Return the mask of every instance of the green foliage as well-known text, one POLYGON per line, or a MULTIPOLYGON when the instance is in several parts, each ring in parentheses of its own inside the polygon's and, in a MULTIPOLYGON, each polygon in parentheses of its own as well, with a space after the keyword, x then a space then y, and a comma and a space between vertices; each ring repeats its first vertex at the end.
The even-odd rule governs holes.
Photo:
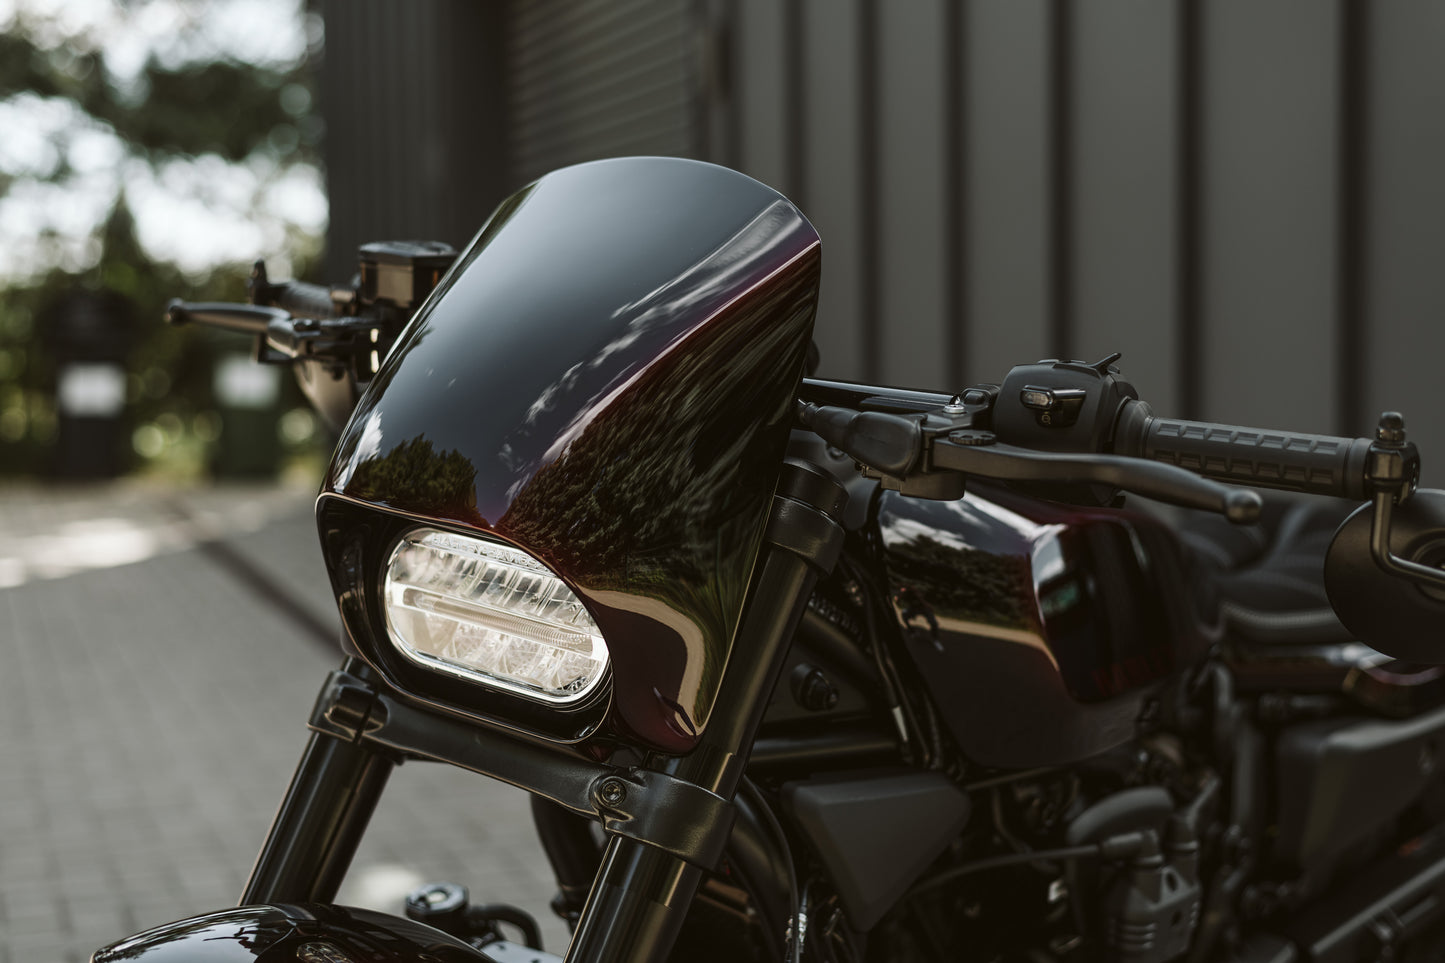
MULTIPOLYGON (((97 224, 83 270, 67 270, 58 262, 32 276, 0 280, 0 476, 45 473, 56 437, 56 356, 47 336, 54 325, 54 306, 75 291, 114 292, 129 305, 110 322, 125 336, 127 377, 122 443, 134 468, 180 467, 187 473, 202 470, 221 425, 212 394, 213 363, 221 352, 247 353, 251 345, 243 336, 194 328, 174 329, 162 321, 169 300, 244 300, 250 260, 260 252, 238 248, 235 263, 217 266, 209 275, 195 276, 149 254, 139 241, 131 210, 122 191, 102 224, 97 224), (156 452, 131 452, 131 434, 140 428, 162 441, 156 452)), ((66 99, 92 120, 92 129, 113 132, 123 145, 129 163, 139 160, 153 166, 208 153, 234 163, 265 156, 272 165, 319 164, 320 120, 306 111, 314 99, 311 63, 267 67, 226 59, 168 67, 151 58, 122 89, 109 77, 97 42, 55 38, 30 27, 22 13, 16 29, 0 34, 0 102, 23 96, 66 99)), ((42 170, 0 172, 0 200, 26 182, 65 186, 74 173, 62 148, 42 170)), ((319 254, 319 242, 291 252, 298 277, 319 254)), ((280 410, 302 403, 288 375, 280 410)), ((44 250, 44 234, 34 240, 44 250)))
MULTIPOLYGON (((20 31, 0 35, 0 100, 22 93, 73 100, 86 114, 112 127, 118 136, 134 149, 158 160, 165 156, 215 153, 229 160, 240 161, 259 148, 289 155, 288 144, 307 160, 317 161, 318 126, 287 109, 292 101, 309 102, 310 97, 283 96, 289 84, 309 93, 311 69, 305 64, 291 70, 277 70, 231 61, 217 61, 169 69, 148 61, 134 86, 146 94, 138 99, 110 84, 98 50, 76 52, 68 47, 45 49, 20 31)), ((65 173, 63 166, 51 175, 58 178, 65 173)))

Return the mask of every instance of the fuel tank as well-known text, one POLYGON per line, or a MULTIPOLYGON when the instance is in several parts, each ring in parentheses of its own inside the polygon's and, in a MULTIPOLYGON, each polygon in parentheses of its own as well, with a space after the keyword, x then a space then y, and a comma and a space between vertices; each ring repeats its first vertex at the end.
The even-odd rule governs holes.
POLYGON ((1072 764, 1130 739, 1146 698, 1170 675, 1202 655, 1218 632, 1218 604, 1208 596, 1209 582, 1192 577, 1192 564, 1166 526, 1142 514, 1110 509, 1058 505, 980 486, 960 500, 945 502, 882 494, 878 514, 891 601, 911 654, 961 750, 974 762, 995 768, 1021 768, 1072 764))
POLYGON ((595 715, 540 712, 524 698, 429 676, 390 648, 376 601, 377 566, 389 547, 361 534, 356 509, 485 535, 521 547, 558 572, 594 615, 611 655, 610 719, 622 731, 664 751, 688 751, 704 729, 726 664, 778 475, 811 334, 820 272, 819 236, 797 208, 772 189, 726 168, 675 158, 626 158, 579 165, 549 174, 504 202, 402 333, 344 430, 317 505, 324 549, 349 633, 363 656, 395 686, 451 709, 575 741, 603 724, 595 715))

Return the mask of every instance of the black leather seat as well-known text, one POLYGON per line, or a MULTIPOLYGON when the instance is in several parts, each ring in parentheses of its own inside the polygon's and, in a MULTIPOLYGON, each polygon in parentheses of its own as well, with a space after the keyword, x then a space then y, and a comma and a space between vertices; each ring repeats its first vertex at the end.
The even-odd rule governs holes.
POLYGON ((1186 544, 1193 550, 1218 587, 1227 633, 1237 641, 1271 645, 1292 644, 1324 645, 1351 641, 1351 635, 1337 620, 1324 589, 1323 561, 1336 529, 1357 504, 1337 499, 1267 496, 1261 523, 1251 526, 1236 526, 1215 515, 1192 516, 1180 532, 1186 544))

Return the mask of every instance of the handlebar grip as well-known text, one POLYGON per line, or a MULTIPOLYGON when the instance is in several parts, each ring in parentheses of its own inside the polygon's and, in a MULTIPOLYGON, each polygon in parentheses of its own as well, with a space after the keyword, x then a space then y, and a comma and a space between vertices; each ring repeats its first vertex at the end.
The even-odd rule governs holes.
POLYGON ((298 281, 290 281, 269 285, 269 303, 281 308, 294 316, 320 319, 331 317, 336 314, 329 287, 298 281))
POLYGON ((1121 416, 1116 433, 1115 452, 1154 461, 1162 461, 1214 479, 1252 486, 1335 496, 1359 500, 1369 497, 1365 479, 1366 460, 1371 444, 1368 439, 1309 434, 1155 417, 1145 403, 1130 402, 1121 416))

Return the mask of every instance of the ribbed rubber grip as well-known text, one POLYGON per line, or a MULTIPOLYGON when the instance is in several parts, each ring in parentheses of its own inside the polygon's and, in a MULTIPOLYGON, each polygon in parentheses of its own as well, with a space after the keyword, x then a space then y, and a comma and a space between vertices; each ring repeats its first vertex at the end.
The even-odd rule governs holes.
POLYGON ((335 314, 329 288, 319 285, 298 281, 291 281, 274 285, 271 292, 274 305, 285 310, 294 316, 313 318, 327 318, 335 314))
POLYGON ((1318 435, 1155 417, 1148 413, 1147 406, 1140 405, 1122 418, 1114 450, 1121 454, 1169 463, 1211 478, 1246 485, 1357 499, 1367 498, 1364 473, 1370 442, 1366 439, 1318 435))

